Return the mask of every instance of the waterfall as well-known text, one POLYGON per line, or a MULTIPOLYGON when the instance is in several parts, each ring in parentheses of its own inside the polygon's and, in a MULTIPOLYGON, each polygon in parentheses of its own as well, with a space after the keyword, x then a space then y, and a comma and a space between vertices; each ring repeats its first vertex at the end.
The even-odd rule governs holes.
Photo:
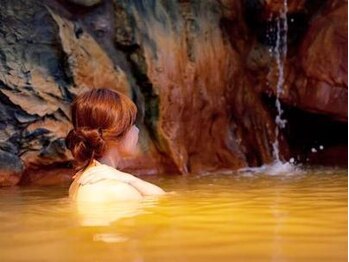
POLYGON ((287 33, 288 29, 287 18, 287 0, 284 0, 282 10, 280 10, 280 14, 276 22, 276 40, 273 48, 269 50, 271 54, 275 58, 277 66, 277 71, 278 77, 276 85, 276 97, 275 106, 277 110, 277 115, 275 118, 276 127, 275 128, 275 139, 273 143, 273 155, 274 159, 273 163, 264 165, 260 167, 252 167, 244 168, 237 170, 241 173, 254 174, 258 174, 262 173, 271 175, 290 174, 295 174, 303 172, 294 163, 294 159, 292 158, 288 161, 282 162, 280 157, 279 142, 279 135, 280 129, 284 128, 286 124, 286 120, 282 118, 283 111, 281 107, 280 98, 282 94, 285 80, 284 77, 284 63, 286 59, 287 51, 287 33))
POLYGON ((277 115, 275 119, 276 126, 275 129, 275 139, 273 145, 273 157, 276 162, 280 162, 279 141, 279 130, 285 127, 287 121, 282 118, 283 109, 281 108, 280 97, 283 91, 284 81, 285 81, 284 76, 284 64, 287 54, 287 33, 288 29, 287 18, 287 0, 284 0, 283 8, 280 12, 280 16, 277 20, 277 29, 276 42, 275 46, 272 51, 276 60, 278 73, 278 77, 276 89, 276 99, 275 104, 277 111, 277 115))

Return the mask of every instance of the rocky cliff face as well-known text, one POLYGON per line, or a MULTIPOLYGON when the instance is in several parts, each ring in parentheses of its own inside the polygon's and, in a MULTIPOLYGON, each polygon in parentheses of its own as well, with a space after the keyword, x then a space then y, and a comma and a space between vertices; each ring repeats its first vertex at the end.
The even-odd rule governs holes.
MULTIPOLYGON (((75 95, 90 88, 107 87, 118 90, 132 97, 139 110, 137 123, 141 130, 141 155, 132 159, 124 159, 123 169, 137 173, 153 173, 170 172, 193 173, 238 168, 250 165, 259 165, 272 160, 272 143, 274 139, 274 116, 263 98, 264 94, 272 97, 275 92, 275 60, 267 50, 274 45, 273 37, 265 38, 266 31, 273 28, 282 8, 277 1, 174 1, 128 1, 116 0, 112 1, 52 0, 41 1, 1 0, 0 19, 0 185, 33 183, 42 184, 58 183, 70 180, 69 162, 71 157, 64 144, 64 137, 71 128, 69 106, 75 95)), ((289 51, 285 64, 285 91, 281 97, 284 103, 304 110, 327 115, 338 121, 347 122, 347 2, 329 1, 316 6, 308 1, 289 1, 289 51)), ((289 154, 286 140, 281 139, 282 150, 285 157, 289 154)))
MULTIPOLYGON (((309 111, 330 116, 339 121, 347 121, 347 47, 347 1, 289 1, 288 12, 288 54, 285 63, 285 84, 282 99, 285 103, 309 111)), ((270 56, 266 55, 267 50, 275 45, 276 40, 277 22, 280 17, 278 9, 283 8, 270 1, 266 1, 265 5, 259 7, 261 11, 255 6, 250 7, 249 11, 258 13, 249 23, 255 32, 255 42, 248 56, 249 61, 248 68, 258 74, 263 81, 258 81, 259 89, 265 92, 271 91, 275 94, 275 73, 270 68, 270 56), (265 73, 265 68, 269 68, 268 73, 265 73)))

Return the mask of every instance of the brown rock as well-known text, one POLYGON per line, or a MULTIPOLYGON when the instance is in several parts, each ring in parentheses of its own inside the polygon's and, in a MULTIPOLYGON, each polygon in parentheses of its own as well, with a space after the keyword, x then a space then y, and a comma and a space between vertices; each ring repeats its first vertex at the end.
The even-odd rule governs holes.
POLYGON ((304 75, 307 80, 297 87, 300 99, 298 105, 313 111, 330 115, 342 121, 347 121, 348 112, 347 111, 347 97, 348 81, 347 83, 348 57, 347 48, 348 44, 347 23, 347 4, 343 4, 323 16, 319 17, 312 22, 309 28, 300 50, 299 57, 301 57, 301 65, 304 75))
POLYGON ((71 3, 83 6, 90 7, 98 4, 102 1, 100 0, 68 0, 68 2, 72 2, 71 3))
POLYGON ((251 156, 255 153, 262 155, 261 159, 266 161, 270 160, 270 148, 266 139, 270 134, 256 139, 255 133, 235 132, 231 129, 234 124, 253 121, 257 128, 261 130, 270 128, 274 125, 263 111, 263 107, 250 106, 253 102, 248 102, 248 107, 252 114, 240 115, 234 108, 246 106, 247 99, 259 103, 253 90, 249 90, 245 82, 236 80, 241 76, 239 60, 239 54, 234 51, 229 44, 216 29, 219 25, 219 19, 220 13, 210 13, 213 3, 201 2, 195 8, 201 14, 197 18, 184 4, 181 11, 186 21, 181 21, 179 17, 174 21, 169 17, 167 21, 157 21, 151 10, 145 9, 150 23, 143 23, 140 17, 145 14, 135 12, 137 25, 141 32, 148 32, 145 39, 138 33, 138 40, 144 49, 147 66, 147 73, 159 98, 158 141, 160 148, 170 155, 182 173, 191 172, 196 172, 226 168, 237 168, 247 165, 247 160, 244 153, 252 148, 244 150, 242 144, 248 145, 247 141, 239 142, 237 135, 241 136, 240 141, 251 138, 261 142, 254 145, 256 150, 251 156), (261 120, 254 121, 253 114, 261 120), (178 23, 178 27, 170 27, 174 23, 178 23), (268 122, 270 127, 262 127, 268 122), (244 91, 247 95, 239 97, 244 91), (151 43, 144 40, 152 39, 151 43), (165 22, 165 26, 160 25, 165 22))
MULTIPOLYGON (((338 121, 347 121, 347 90, 348 86, 347 79, 348 56, 347 49, 348 40, 347 27, 347 3, 342 1, 328 1, 317 5, 295 0, 297 1, 287 1, 288 15, 288 48, 289 52, 284 63, 284 69, 285 81, 281 95, 281 99, 285 104, 297 107, 307 111, 330 116, 338 121), (297 27, 307 27, 304 32, 297 27), (305 24, 298 24, 302 20, 305 24), (300 33, 296 36, 291 34, 300 33), (305 17, 310 15, 314 17, 305 17), (295 40, 301 36, 299 40, 295 40)), ((256 89, 269 94, 276 94, 276 90, 278 75, 276 56, 267 51, 275 49, 277 34, 276 23, 280 17, 280 11, 283 7, 285 1, 261 1, 264 3, 260 8, 270 15, 258 19, 261 25, 255 32, 270 33, 269 38, 264 39, 269 45, 255 41, 248 54, 247 67, 255 73, 256 89), (272 12, 274 20, 269 20, 272 12), (268 27, 270 31, 263 31, 268 27)))
POLYGON ((286 2, 288 12, 294 13, 295 12, 303 11, 305 6, 306 0, 286 0, 288 1, 282 0, 263 0, 265 1, 261 1, 264 5, 264 11, 270 15, 272 13, 278 13, 285 8, 285 4, 286 2))
POLYGON ((22 175, 23 169, 23 165, 21 159, 15 155, 0 150, 0 186, 11 186, 16 185, 19 181, 22 175))
POLYGON ((112 62, 105 52, 89 34, 83 33, 77 37, 75 33, 73 23, 59 16, 52 11, 49 11, 59 27, 59 34, 62 44, 64 52, 68 55, 68 63, 74 79, 75 85, 80 88, 75 92, 82 92, 89 88, 98 88, 105 87, 117 90, 125 94, 131 95, 131 92, 127 78, 125 74, 118 66, 114 66, 112 62))
POLYGON ((301 44, 298 52, 294 57, 290 57, 286 63, 285 69, 286 73, 286 79, 283 93, 281 97, 283 102, 310 112, 327 115, 337 120, 347 122, 348 112, 348 86, 347 77, 348 61, 347 44, 348 46, 347 23, 347 3, 338 4, 324 8, 321 15, 312 20, 301 44))
POLYGON ((347 87, 347 66, 348 60, 347 45, 348 41, 347 24, 348 17, 347 12, 347 5, 343 4, 325 15, 313 20, 306 34, 300 50, 301 64, 306 76, 306 77, 326 82, 332 86, 340 86, 347 87))
POLYGON ((42 186, 61 185, 68 185, 72 182, 72 178, 74 174, 74 170, 72 169, 67 168, 49 167, 41 167, 41 169, 33 169, 27 170, 24 174, 22 179, 21 182, 22 185, 29 185, 27 184, 34 185, 42 186))

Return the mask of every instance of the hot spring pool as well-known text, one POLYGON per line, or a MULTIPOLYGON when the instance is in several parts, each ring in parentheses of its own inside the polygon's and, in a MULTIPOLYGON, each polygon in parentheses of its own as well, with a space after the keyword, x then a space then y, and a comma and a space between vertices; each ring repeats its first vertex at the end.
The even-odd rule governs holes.
POLYGON ((165 190, 175 192, 159 199, 149 199, 141 203, 130 203, 95 207, 91 206, 75 207, 67 198, 67 187, 52 187, 0 188, 0 261, 132 261, 136 262, 147 261, 186 261, 190 262, 203 261, 347 261, 347 170, 317 170, 305 171, 300 174, 272 176, 265 174, 219 174, 200 176, 151 177, 146 179, 162 186, 165 190))

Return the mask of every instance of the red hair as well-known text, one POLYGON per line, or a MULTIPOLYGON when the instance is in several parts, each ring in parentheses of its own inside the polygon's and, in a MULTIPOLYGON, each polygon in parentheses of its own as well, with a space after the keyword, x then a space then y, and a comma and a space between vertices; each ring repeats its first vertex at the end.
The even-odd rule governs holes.
POLYGON ((71 152, 75 161, 75 166, 77 170, 85 169, 90 164, 92 160, 102 157, 107 150, 109 142, 116 142, 120 141, 134 124, 136 117, 137 109, 134 103, 126 96, 118 92, 107 89, 94 89, 77 96, 72 105, 72 118, 73 128, 68 134, 66 138, 66 143, 67 147, 71 152))

